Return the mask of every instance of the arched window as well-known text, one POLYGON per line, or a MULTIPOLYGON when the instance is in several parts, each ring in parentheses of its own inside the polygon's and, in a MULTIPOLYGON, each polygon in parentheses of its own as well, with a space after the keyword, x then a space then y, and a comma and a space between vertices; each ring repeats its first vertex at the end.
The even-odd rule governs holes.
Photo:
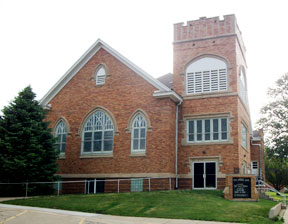
POLYGON ((102 65, 100 65, 96 70, 96 85, 103 85, 105 84, 106 74, 106 70, 104 66, 102 65))
POLYGON ((205 57, 191 63, 186 70, 186 94, 193 94, 206 93, 220 91, 227 91, 227 66, 225 62, 216 58, 210 57, 205 57))
POLYGON ((134 152, 142 152, 146 150, 146 123, 145 119, 143 115, 139 113, 140 114, 137 114, 133 121, 132 126, 132 130, 131 135, 132 133, 131 140, 131 151, 134 152))
POLYGON ((242 100, 244 103, 245 105, 246 103, 246 87, 244 74, 241 68, 240 75, 240 96, 242 100))
POLYGON ((110 117, 104 112, 100 110, 97 110, 89 117, 85 123, 82 135, 82 152, 85 153, 107 153, 112 152, 113 148, 113 144, 114 126, 112 121, 110 117))
POLYGON ((55 128, 56 145, 57 150, 61 153, 59 154, 63 154, 65 153, 66 145, 66 138, 67 134, 66 125, 63 121, 60 121, 57 125, 56 130, 55 128))

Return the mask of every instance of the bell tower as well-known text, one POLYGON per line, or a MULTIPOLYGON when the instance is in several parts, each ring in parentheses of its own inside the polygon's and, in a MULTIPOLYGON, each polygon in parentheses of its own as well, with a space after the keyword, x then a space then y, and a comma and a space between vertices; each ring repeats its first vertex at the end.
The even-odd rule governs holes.
POLYGON ((179 176, 192 175, 193 186, 204 188, 221 188, 227 174, 243 173, 248 174, 250 169, 250 138, 251 128, 246 86, 246 69, 245 48, 235 15, 225 15, 223 20, 216 17, 210 18, 202 17, 198 20, 188 21, 186 25, 180 23, 174 24, 174 39, 173 89, 184 99, 180 109, 179 132, 178 136, 179 142, 179 161, 187 161, 186 165, 179 163, 179 176), (199 166, 206 166, 208 160, 208 166, 214 166, 212 174, 216 176, 213 181, 209 179, 204 170, 197 180, 199 166))

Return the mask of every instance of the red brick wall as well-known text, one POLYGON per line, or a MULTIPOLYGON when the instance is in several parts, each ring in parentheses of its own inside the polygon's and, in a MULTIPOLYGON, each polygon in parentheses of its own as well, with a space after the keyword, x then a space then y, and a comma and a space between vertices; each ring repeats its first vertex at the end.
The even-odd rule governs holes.
MULTIPOLYGON (((253 141, 253 144, 260 144, 261 146, 261 164, 262 172, 262 176, 264 179, 265 181, 265 163, 264 158, 265 160, 264 151, 264 140, 263 130, 259 130, 259 132, 261 139, 260 141, 253 141)), ((251 148, 251 161, 259 161, 259 147, 254 145, 252 145, 251 148)), ((259 173, 260 175, 260 171, 259 169, 259 173)))
POLYGON ((51 121, 52 128, 61 116, 67 119, 72 135, 67 137, 66 158, 59 160, 60 174, 127 173, 174 173, 175 129, 175 103, 168 99, 157 99, 152 96, 156 88, 150 84, 103 49, 100 49, 91 59, 69 82, 51 101, 52 109, 48 112, 47 120, 51 121), (118 134, 114 135, 114 142, 113 157, 109 158, 80 158, 81 144, 80 126, 89 112, 99 106, 104 107, 110 111, 115 118, 119 132, 118 134), (126 133, 129 118, 139 107, 147 113, 151 122, 152 131, 147 131, 146 156, 138 157, 130 157, 130 149, 131 133, 126 133), (90 79, 92 78, 95 70, 100 63, 104 63, 107 67, 109 72, 105 85, 101 86, 95 86, 95 80, 90 79))
POLYGON ((191 166, 191 157, 217 157, 221 158, 223 163, 219 167, 219 172, 222 178, 227 174, 234 173, 234 168, 241 168, 243 160, 247 161, 248 167, 250 163, 250 147, 247 151, 241 148, 241 120, 248 124, 248 132, 250 129, 250 117, 248 112, 243 107, 239 99, 239 70, 241 65, 246 67, 245 60, 245 48, 235 18, 232 14, 231 16, 224 16, 224 20, 220 21, 218 17, 208 19, 204 18, 196 21, 188 21, 186 27, 181 24, 175 24, 174 39, 174 89, 179 95, 183 96, 184 100, 181 109, 179 125, 179 174, 188 175, 192 175, 191 166), (196 95, 186 95, 185 88, 185 69, 193 60, 206 55, 212 55, 221 58, 227 62, 228 86, 228 91, 225 93, 216 93, 196 95), (225 113, 229 114, 229 118, 230 142, 226 144, 182 144, 185 137, 185 125, 186 127, 185 117, 207 115, 212 117, 220 113, 225 113))

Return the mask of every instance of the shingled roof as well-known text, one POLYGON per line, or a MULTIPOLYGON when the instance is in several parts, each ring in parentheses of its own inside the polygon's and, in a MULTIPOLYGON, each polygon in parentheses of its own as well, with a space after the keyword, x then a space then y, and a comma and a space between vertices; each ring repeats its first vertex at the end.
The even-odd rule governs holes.
POLYGON ((168 74, 161 76, 158 78, 156 79, 165 85, 170 89, 173 89, 173 75, 172 73, 168 73, 168 74))

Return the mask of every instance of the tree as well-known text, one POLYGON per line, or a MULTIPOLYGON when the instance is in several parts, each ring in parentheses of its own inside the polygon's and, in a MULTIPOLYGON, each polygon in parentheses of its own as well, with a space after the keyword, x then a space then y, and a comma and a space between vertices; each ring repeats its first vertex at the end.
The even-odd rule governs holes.
POLYGON ((269 88, 268 93, 268 97, 270 98, 270 102, 265 106, 261 110, 262 117, 258 122, 259 126, 264 129, 265 135, 265 144, 266 148, 265 152, 266 162, 266 176, 268 181, 272 183, 275 187, 279 189, 280 187, 288 184, 288 117, 288 73, 277 80, 275 87, 269 88))
POLYGON ((279 190, 283 187, 288 185, 288 166, 287 162, 283 161, 284 160, 279 160, 279 158, 275 157, 266 156, 265 161, 266 179, 278 190, 279 190))
POLYGON ((0 182, 21 182, 44 181, 50 181, 54 180, 57 169, 56 161, 58 154, 55 148, 55 140, 50 129, 48 127, 49 123, 44 121, 45 117, 45 112, 44 110, 35 99, 35 93, 33 93, 31 87, 28 86, 6 107, 2 110, 3 115, 0 119, 0 182))
POLYGON ((266 135, 265 144, 269 149, 267 153, 274 157, 278 157, 282 159, 288 159, 288 73, 279 78, 276 83, 276 87, 268 89, 268 95, 271 100, 272 101, 262 108, 261 111, 262 116, 258 123, 264 130, 266 135))

